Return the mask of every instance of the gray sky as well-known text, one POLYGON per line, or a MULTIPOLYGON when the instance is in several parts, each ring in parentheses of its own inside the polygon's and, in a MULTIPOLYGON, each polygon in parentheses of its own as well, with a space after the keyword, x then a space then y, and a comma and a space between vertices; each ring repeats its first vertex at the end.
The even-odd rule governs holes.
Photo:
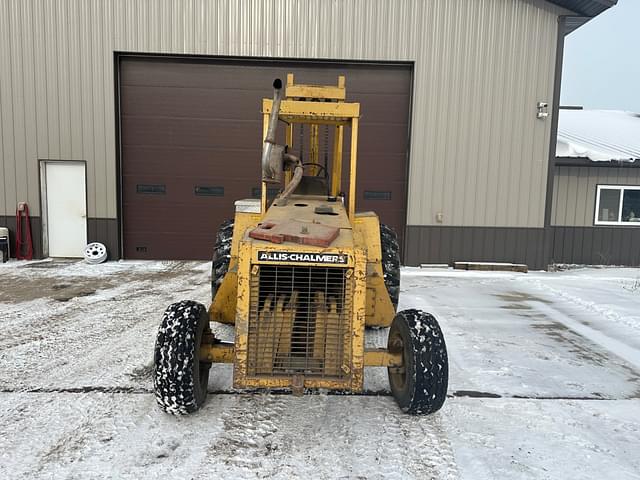
POLYGON ((561 99, 561 105, 582 105, 586 108, 614 109, 634 111, 640 113, 640 0, 619 0, 618 4, 566 37, 565 44, 561 99))

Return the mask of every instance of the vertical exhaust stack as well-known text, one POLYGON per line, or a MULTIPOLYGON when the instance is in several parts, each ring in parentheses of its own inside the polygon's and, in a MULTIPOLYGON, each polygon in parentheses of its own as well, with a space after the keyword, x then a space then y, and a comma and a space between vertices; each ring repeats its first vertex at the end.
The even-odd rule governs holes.
POLYGON ((268 142, 275 145, 275 136, 277 123, 282 97, 282 82, 280 79, 276 78, 273 83, 274 93, 272 110, 270 114, 269 124, 265 141, 265 147, 268 142))
POLYGON ((267 183, 281 183, 282 179, 283 166, 284 146, 276 145, 276 132, 279 112, 283 93, 282 90, 282 81, 276 77, 273 83, 274 92, 272 108, 270 114, 268 127, 266 136, 263 143, 262 157, 261 161, 262 169, 262 180, 267 183))
POLYGON ((273 83, 274 91, 273 102, 268 124, 267 133, 263 143, 262 160, 262 180, 266 183, 282 183, 282 176, 284 169, 289 169, 293 171, 293 175, 290 181, 284 190, 277 199, 278 205, 286 205, 288 198, 295 190, 301 181, 303 174, 303 167, 301 161, 295 156, 285 152, 285 146, 276 144, 276 131, 281 102, 283 94, 282 89, 282 81, 276 78, 273 83))

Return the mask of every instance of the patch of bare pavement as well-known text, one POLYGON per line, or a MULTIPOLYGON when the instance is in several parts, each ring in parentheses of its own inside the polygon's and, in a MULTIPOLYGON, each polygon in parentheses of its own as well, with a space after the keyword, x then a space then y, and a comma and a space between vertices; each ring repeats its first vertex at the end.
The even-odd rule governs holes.
MULTIPOLYGON (((640 441, 640 368, 634 355, 640 351, 640 321, 635 310, 640 293, 629 287, 640 272, 632 269, 585 270, 576 272, 515 274, 403 270, 401 308, 423 308, 439 317, 447 341, 451 364, 449 396, 442 411, 426 418, 402 414, 389 394, 385 369, 367 370, 364 395, 309 394, 299 399, 285 394, 235 392, 231 387, 231 369, 227 364, 212 367, 208 402, 200 412, 188 417, 168 417, 156 407, 152 391, 152 354, 156 331, 163 310, 169 303, 188 298, 207 304, 209 291, 209 264, 202 262, 111 262, 100 265, 71 262, 12 262, 0 266, 0 478, 221 478, 447 478, 639 478, 640 460, 635 451, 640 441)), ((386 330, 367 332, 368 345, 385 345, 386 330)), ((233 328, 216 324, 216 333, 224 339, 233 339, 233 328)))

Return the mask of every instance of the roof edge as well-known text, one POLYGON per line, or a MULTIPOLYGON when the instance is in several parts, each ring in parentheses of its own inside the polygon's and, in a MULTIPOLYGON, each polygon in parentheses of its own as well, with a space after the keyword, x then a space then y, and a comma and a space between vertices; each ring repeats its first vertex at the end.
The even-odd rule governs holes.
POLYGON ((617 4, 619 0, 546 0, 551 3, 573 12, 579 17, 585 17, 592 18, 597 16, 617 4))

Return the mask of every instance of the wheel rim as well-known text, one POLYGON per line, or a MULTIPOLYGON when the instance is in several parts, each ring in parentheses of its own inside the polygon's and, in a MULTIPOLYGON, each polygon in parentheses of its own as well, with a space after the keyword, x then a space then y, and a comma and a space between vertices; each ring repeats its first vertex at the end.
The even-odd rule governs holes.
POLYGON ((399 331, 394 331, 392 330, 389 335, 388 348, 391 353, 402 353, 404 367, 399 371, 394 371, 389 368, 389 378, 392 389, 399 390, 404 390, 407 385, 407 371, 406 366, 407 364, 406 351, 402 337, 399 331))

